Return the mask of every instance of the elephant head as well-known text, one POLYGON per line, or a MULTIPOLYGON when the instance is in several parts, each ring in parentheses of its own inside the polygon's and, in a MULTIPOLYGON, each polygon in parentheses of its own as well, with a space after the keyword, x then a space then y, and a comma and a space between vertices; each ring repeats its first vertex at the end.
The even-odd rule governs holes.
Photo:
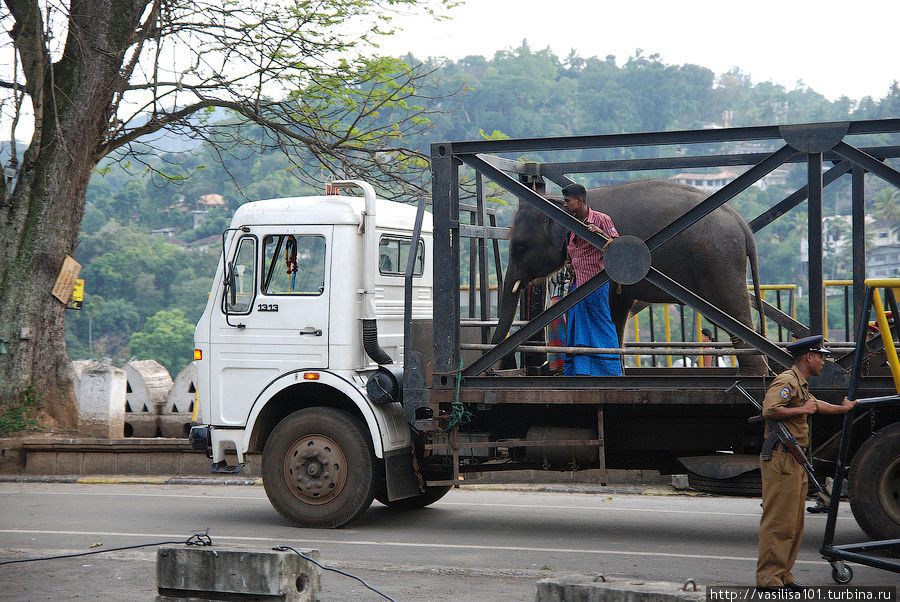
MULTIPOLYGON (((508 266, 499 298, 499 323, 492 340, 495 345, 504 339, 509 330, 517 308, 520 291, 530 283, 542 279, 555 272, 563 265, 566 259, 566 246, 568 231, 560 224, 550 219, 534 208, 522 203, 514 219, 509 244, 509 257, 508 266)), ((551 199, 556 204, 561 206, 561 200, 551 199)))

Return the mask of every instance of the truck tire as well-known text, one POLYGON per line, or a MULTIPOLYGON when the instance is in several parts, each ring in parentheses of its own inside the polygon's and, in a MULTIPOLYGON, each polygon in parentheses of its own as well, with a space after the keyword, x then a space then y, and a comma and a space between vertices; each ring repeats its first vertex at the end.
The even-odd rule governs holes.
POLYGON ((900 422, 882 429, 863 443, 854 457, 849 477, 849 493, 851 509, 856 520, 865 533, 874 540, 880 540, 900 538, 900 422))
POLYGON ((381 503, 393 510, 410 510, 423 508, 437 501, 446 495, 452 488, 451 484, 444 486, 427 486, 424 492, 412 497, 392 501, 388 501, 386 495, 377 495, 376 499, 381 503))
POLYGON ((262 479, 267 496, 277 511, 297 526, 319 528, 335 528, 350 522, 364 512, 371 504, 374 493, 374 463, 366 431, 354 417, 340 410, 318 407, 296 411, 278 423, 267 440, 262 457, 262 479))
POLYGON ((761 477, 759 469, 728 478, 722 479, 715 479, 707 477, 688 471, 688 484, 691 489, 701 492, 718 495, 745 497, 759 497, 761 493, 761 477))

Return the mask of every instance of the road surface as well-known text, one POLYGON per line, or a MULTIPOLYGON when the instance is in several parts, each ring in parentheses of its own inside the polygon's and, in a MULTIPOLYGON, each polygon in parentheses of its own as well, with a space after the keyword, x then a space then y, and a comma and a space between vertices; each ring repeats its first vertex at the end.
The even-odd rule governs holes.
MULTIPOLYGON (((430 508, 408 512, 393 512, 376 502, 357 522, 336 531, 292 528, 270 507, 261 486, 80 484, 62 483, 0 483, 0 556, 4 561, 188 538, 193 532, 207 530, 216 546, 253 545, 265 549, 281 544, 320 550, 322 562, 357 575, 398 600, 533 600, 537 579, 574 573, 682 582, 692 577, 701 585, 749 585, 753 584, 760 499, 673 495, 518 491, 498 489, 456 489, 430 508)), ((0 599, 19 600, 64 599, 151 600, 155 595, 155 547, 68 559, 0 565, 0 599)), ((831 585, 830 566, 816 554, 824 531, 825 515, 807 515, 806 537, 795 570, 798 581, 807 585, 831 585)), ((381 598, 347 577, 326 573, 321 600, 375 600, 381 598)), ((900 585, 900 575, 854 564, 854 585, 900 585)), ((842 504, 837 543, 865 540, 846 504, 842 504)))

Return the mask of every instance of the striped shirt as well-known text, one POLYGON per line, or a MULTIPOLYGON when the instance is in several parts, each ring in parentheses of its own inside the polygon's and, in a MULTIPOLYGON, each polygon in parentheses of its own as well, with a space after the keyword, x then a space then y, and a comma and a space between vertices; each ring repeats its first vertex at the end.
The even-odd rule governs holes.
MULTIPOLYGON (((567 251, 576 275, 576 282, 579 286, 604 269, 603 252, 570 231, 568 240, 567 251)), ((611 219, 608 215, 589 209, 589 213, 584 222, 598 226, 609 238, 615 238, 619 235, 611 219)))

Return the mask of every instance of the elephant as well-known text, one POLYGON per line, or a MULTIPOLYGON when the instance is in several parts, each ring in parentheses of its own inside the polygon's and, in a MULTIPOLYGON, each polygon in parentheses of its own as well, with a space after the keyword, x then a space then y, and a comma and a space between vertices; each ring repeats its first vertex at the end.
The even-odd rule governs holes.
MULTIPOLYGON (((754 285, 759 285, 756 241, 746 221, 729 206, 723 205, 653 251, 652 266, 753 329, 750 299, 746 284, 746 269, 748 258, 754 285)), ((517 307, 519 292, 527 284, 547 277, 560 269, 566 260, 567 229, 527 204, 521 202, 510 232, 509 261, 499 301, 499 322, 492 339, 493 345, 501 342, 508 332, 517 307)), ((610 215, 620 235, 634 235, 644 240, 705 199, 707 195, 696 188, 663 180, 649 179, 586 190, 589 207, 610 215)), ((621 346, 627 321, 634 307, 644 308, 648 303, 681 303, 645 280, 634 285, 610 286, 610 308, 621 346)), ((750 375, 768 374, 768 365, 763 355, 739 355, 739 373, 750 375)), ((760 296, 757 288, 757 308, 762 316, 760 296)), ((736 346, 742 343, 732 336, 736 346)))

